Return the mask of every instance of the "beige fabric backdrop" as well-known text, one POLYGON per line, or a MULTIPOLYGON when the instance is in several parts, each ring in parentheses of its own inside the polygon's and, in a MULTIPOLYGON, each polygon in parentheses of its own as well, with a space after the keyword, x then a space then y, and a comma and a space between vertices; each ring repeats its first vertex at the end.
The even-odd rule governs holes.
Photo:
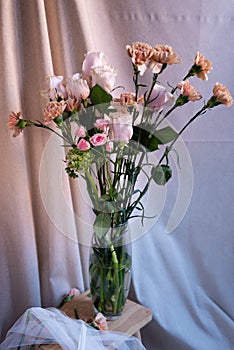
MULTIPOLYGON (((233 94, 234 16, 234 4, 232 0, 217 1, 129 0, 0 0, 0 88, 1 176, 0 186, 1 194, 0 220, 1 226, 0 245, 0 328, 1 338, 16 319, 30 306, 56 306, 72 286, 83 290, 88 287, 87 265, 89 248, 81 244, 82 222, 73 221, 70 214, 61 213, 63 224, 67 229, 68 235, 49 215, 43 204, 40 187, 40 162, 50 134, 43 130, 32 130, 14 139, 6 126, 10 110, 22 110, 25 115, 40 117, 42 104, 39 94, 46 76, 53 74, 69 75, 79 71, 85 52, 92 50, 103 50, 113 65, 119 70, 117 85, 124 85, 130 89, 132 85, 130 70, 131 66, 125 52, 125 45, 135 41, 143 41, 152 44, 163 43, 171 45, 184 58, 185 66, 189 68, 197 49, 214 62, 215 71, 210 78, 209 90, 217 80, 228 86, 233 94)), ((133 282, 139 301, 151 308, 154 313, 154 321, 143 331, 143 338, 148 349, 168 349, 220 350, 231 349, 234 317, 233 300, 234 283, 232 270, 233 260, 233 150, 233 109, 216 109, 210 117, 197 124, 184 136, 193 162, 195 181, 192 201, 184 219, 172 236, 165 236, 165 229, 172 205, 169 200, 175 201, 177 189, 176 180, 168 187, 171 193, 163 216, 144 238, 135 244, 133 282), (196 286, 200 287, 207 299, 197 299, 196 286)), ((86 213, 85 205, 74 182, 63 178, 68 204, 80 216, 86 213)), ((46 175, 43 184, 47 189, 48 197, 55 189, 50 187, 52 175, 44 169, 46 175)), ((170 79, 180 79, 185 71, 180 68, 171 73, 170 79)), ((186 118, 182 118, 174 124, 179 127, 186 118)), ((186 112, 193 113, 194 109, 192 105, 186 112)), ((54 213, 58 209, 55 204, 54 213)))

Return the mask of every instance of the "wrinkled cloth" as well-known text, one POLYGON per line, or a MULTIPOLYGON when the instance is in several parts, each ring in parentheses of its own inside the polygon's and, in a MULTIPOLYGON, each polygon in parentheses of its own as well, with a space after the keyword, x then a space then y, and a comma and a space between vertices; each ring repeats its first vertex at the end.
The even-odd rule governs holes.
POLYGON ((107 349, 116 350, 145 350, 145 347, 141 344, 137 338, 119 332, 105 331, 99 331, 93 328, 83 321, 81 320, 74 320, 68 317, 62 312, 55 308, 44 309, 39 307, 34 307, 29 309, 19 318, 8 332, 5 340, 0 345, 0 350, 13 349, 30 349, 34 346, 38 345, 51 345, 51 350, 53 345, 58 345, 65 350, 103 350, 107 349))

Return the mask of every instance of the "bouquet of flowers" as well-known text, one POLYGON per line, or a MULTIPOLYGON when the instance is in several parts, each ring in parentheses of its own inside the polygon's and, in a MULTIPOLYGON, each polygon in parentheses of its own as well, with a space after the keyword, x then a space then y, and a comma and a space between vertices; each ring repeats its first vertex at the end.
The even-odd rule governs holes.
POLYGON ((47 85, 42 94, 48 101, 43 113, 42 120, 33 120, 25 118, 21 113, 11 113, 8 126, 17 137, 25 128, 33 126, 50 130, 61 138, 66 149, 65 170, 73 178, 81 177, 85 180, 95 216, 93 227, 93 259, 90 266, 91 276, 91 291, 95 295, 95 305, 99 311, 108 314, 108 309, 115 314, 121 312, 126 296, 126 289, 123 285, 124 280, 130 282, 126 275, 132 265, 129 253, 123 250, 123 240, 128 220, 136 216, 145 217, 144 207, 142 200, 152 181, 161 186, 166 184, 173 174, 170 165, 170 154, 176 141, 192 122, 209 110, 221 104, 231 107, 233 100, 228 89, 220 83, 215 84, 213 92, 206 102, 204 101, 198 110, 185 124, 178 133, 170 126, 165 126, 165 121, 172 112, 190 102, 197 102, 203 98, 190 82, 190 78, 194 76, 206 81, 212 68, 212 63, 200 53, 196 53, 193 63, 182 80, 167 88, 160 84, 158 78, 170 67, 182 61, 171 47, 166 45, 157 45, 153 47, 144 43, 137 42, 125 47, 132 64, 133 74, 133 91, 127 92, 120 87, 115 87, 116 69, 109 65, 106 56, 101 52, 87 52, 80 72, 66 78, 62 76, 50 76, 47 80, 47 85), (148 153, 160 150, 160 158, 156 165, 148 162, 148 153), (147 70, 151 71, 149 84, 142 84, 141 78, 147 70), (142 176, 143 187, 139 188, 139 176, 142 176), (104 272, 104 266, 109 267, 104 272))

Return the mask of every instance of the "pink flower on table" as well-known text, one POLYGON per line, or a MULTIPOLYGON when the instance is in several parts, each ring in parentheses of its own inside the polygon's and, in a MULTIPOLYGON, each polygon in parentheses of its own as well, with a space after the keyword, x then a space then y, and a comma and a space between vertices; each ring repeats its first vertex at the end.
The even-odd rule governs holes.
POLYGON ((82 151, 86 151, 90 149, 90 143, 86 140, 83 138, 81 138, 77 144, 77 148, 82 151))
POLYGON ((105 65, 106 66, 94 67, 92 68, 91 73, 91 83, 92 87, 96 85, 97 84, 99 85, 105 90, 109 93, 111 92, 114 87, 115 83, 115 78, 117 74, 117 72, 114 67, 105 65))
POLYGON ((68 295, 71 296, 77 296, 81 294, 80 290, 76 288, 72 288, 69 293, 68 295))
POLYGON ((229 90, 222 84, 217 82, 214 87, 213 90, 213 94, 216 98, 216 103, 223 104, 228 107, 232 105, 233 103, 233 99, 231 95, 229 90))
POLYGON ((103 330, 108 330, 107 320, 106 317, 104 317, 102 313, 99 312, 96 316, 93 322, 94 322, 94 324, 98 329, 103 330))
POLYGON ((86 55, 82 65, 82 74, 85 78, 86 79, 90 80, 92 73, 92 69, 95 67, 99 67, 107 65, 107 59, 103 52, 97 51, 98 52, 92 51, 94 52, 88 52, 86 55))
POLYGON ((87 99, 90 93, 90 90, 87 81, 81 78, 81 74, 77 73, 72 76, 73 77, 68 78, 66 86, 67 91, 68 95, 72 97, 78 99, 76 100, 83 99, 87 99))
POLYGON ((42 90, 42 94, 48 96, 50 100, 55 100, 59 97, 62 98, 66 98, 67 95, 65 85, 64 87, 63 80, 64 80, 63 76, 59 76, 53 75, 55 76, 49 76, 46 81, 45 88, 47 90, 43 91, 42 90))
POLYGON ((155 110, 157 110, 161 108, 162 107, 169 107, 173 105, 174 99, 173 95, 167 91, 166 91, 165 87, 162 86, 158 84, 155 84, 154 88, 150 96, 150 100, 147 106, 152 109, 155 110))
POLYGON ((108 128, 109 124, 108 120, 102 119, 97 119, 95 123, 94 124, 95 127, 101 130, 106 133, 108 128))
POLYGON ((198 91, 190 84, 189 80, 185 80, 177 84, 177 89, 178 87, 181 91, 181 95, 183 96, 187 96, 190 101, 194 102, 201 99, 202 97, 198 91))
POLYGON ((55 101, 50 101, 44 110, 43 115, 45 125, 46 124, 50 124, 52 120, 62 115, 64 110, 65 110, 66 106, 65 102, 63 100, 59 102, 55 101))
POLYGON ((97 147, 95 146, 100 146, 106 144, 107 140, 107 135, 103 133, 98 133, 94 134, 91 138, 90 136, 90 142, 93 146, 97 147))
POLYGON ((86 128, 84 126, 80 125, 77 129, 75 133, 78 138, 84 138, 86 135, 86 128))

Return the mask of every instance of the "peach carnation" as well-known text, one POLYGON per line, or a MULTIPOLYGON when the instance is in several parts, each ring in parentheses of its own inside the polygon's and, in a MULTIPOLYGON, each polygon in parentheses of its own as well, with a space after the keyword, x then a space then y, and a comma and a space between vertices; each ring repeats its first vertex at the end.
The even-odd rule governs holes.
POLYGON ((143 75, 147 67, 146 65, 147 61, 151 58, 152 54, 152 47, 149 45, 145 43, 139 42, 134 42, 133 44, 125 46, 128 54, 132 59, 132 62, 136 67, 137 65, 141 75, 143 75))
POLYGON ((174 52, 171 46, 165 45, 156 45, 153 50, 152 60, 162 64, 170 64, 168 65, 174 64, 181 63, 181 59, 178 58, 178 54, 174 52))
POLYGON ((196 72, 197 77, 202 79, 203 80, 208 80, 208 78, 207 74, 213 69, 211 61, 208 61, 210 60, 203 58, 205 57, 198 52, 200 51, 197 51, 194 61, 194 64, 199 67, 200 67, 200 72, 199 70, 197 74, 196 72))
POLYGON ((230 106, 233 104, 233 99, 229 91, 225 86, 220 83, 217 82, 214 87, 213 89, 213 93, 216 98, 216 102, 219 102, 220 104, 224 104, 224 105, 229 107, 230 106))
POLYGON ((178 87, 181 91, 181 95, 189 97, 188 98, 188 100, 193 101, 193 102, 201 99, 202 97, 198 91, 190 84, 189 80, 185 80, 177 84, 177 89, 178 87))
POLYGON ((18 124, 21 119, 22 121, 21 114, 22 116, 21 112, 16 113, 12 112, 11 113, 9 117, 8 125, 8 129, 13 130, 14 132, 13 137, 15 137, 19 135, 23 130, 18 124))
POLYGON ((59 102, 55 101, 50 101, 44 110, 43 116, 45 125, 46 124, 50 124, 51 121, 56 118, 62 115, 64 110, 66 107, 66 105, 64 101, 63 100, 59 102))

